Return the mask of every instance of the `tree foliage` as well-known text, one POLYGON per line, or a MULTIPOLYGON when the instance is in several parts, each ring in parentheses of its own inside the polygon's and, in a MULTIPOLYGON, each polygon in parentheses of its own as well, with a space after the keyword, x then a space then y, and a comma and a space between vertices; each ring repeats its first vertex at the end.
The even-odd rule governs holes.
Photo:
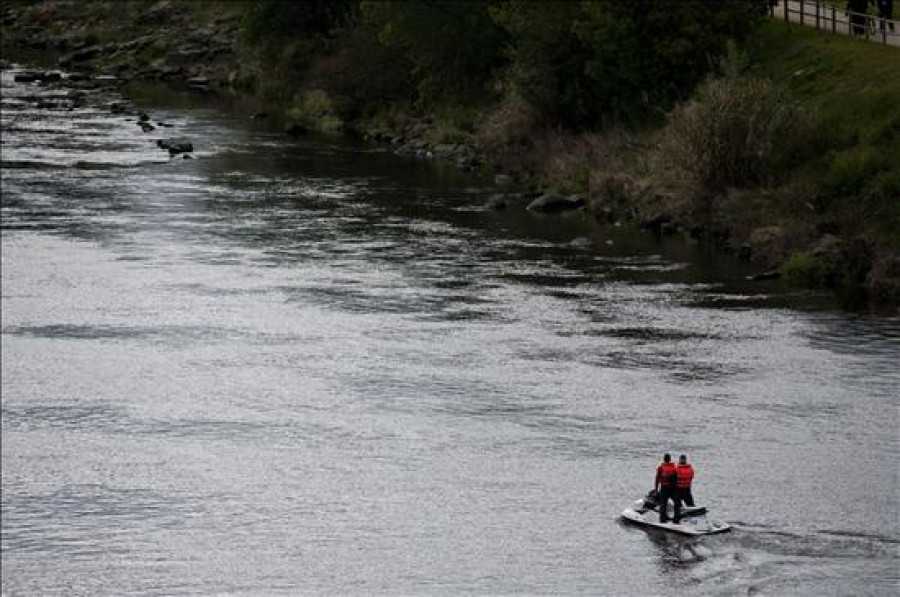
MULTIPOLYGON (((249 42, 267 49, 294 40, 320 40, 328 36, 335 29, 346 26, 353 22, 358 13, 358 2, 354 0, 256 0, 249 5, 244 27, 244 35, 249 42)), ((322 47, 315 47, 314 51, 320 51, 322 47)))
POLYGON ((656 0, 594 0, 583 3, 586 18, 576 26, 579 38, 592 49, 593 56, 587 65, 586 75, 591 79, 600 102, 597 106, 599 113, 627 119, 663 112, 676 101, 684 98, 711 68, 713 58, 724 52, 728 39, 743 39, 761 18, 763 0, 732 0, 719 2, 703 0, 684 0, 677 2, 660 2, 656 0))
POLYGON ((504 89, 527 102, 549 123, 569 129, 595 129, 609 122, 634 121, 661 113, 686 96, 702 80, 730 38, 743 38, 760 18, 768 0, 560 0, 556 1, 518 0, 257 0, 248 11, 246 38, 261 47, 282 48, 280 60, 304 63, 293 72, 303 72, 313 61, 309 55, 329 57, 331 72, 339 74, 343 95, 377 103, 408 95, 408 84, 414 85, 416 102, 423 107, 452 104, 474 106, 492 99, 504 89), (404 87, 396 92, 372 80, 380 75, 343 62, 362 60, 362 65, 391 65, 390 80, 404 87), (354 77, 359 77, 359 90, 352 90, 354 77), (398 77, 400 64, 407 74, 398 77))
POLYGON ((431 103, 459 102, 468 103, 481 101, 489 92, 488 85, 501 60, 502 32, 491 19, 488 10, 488 3, 482 0, 368 0, 361 3, 363 17, 378 30, 381 42, 407 56, 412 66, 412 75, 418 83, 420 96, 423 101, 431 103))
POLYGON ((592 119, 597 99, 592 86, 586 76, 586 66, 592 55, 590 48, 586 46, 576 32, 576 24, 583 20, 585 12, 582 2, 535 2, 531 0, 508 0, 491 6, 491 17, 508 33, 506 53, 509 63, 506 73, 507 83, 515 93, 533 106, 550 122, 572 128, 592 119))

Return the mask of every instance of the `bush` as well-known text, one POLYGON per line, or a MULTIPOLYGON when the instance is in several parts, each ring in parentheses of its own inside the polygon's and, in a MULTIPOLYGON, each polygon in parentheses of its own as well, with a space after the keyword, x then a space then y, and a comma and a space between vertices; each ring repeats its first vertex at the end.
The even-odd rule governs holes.
POLYGON ((833 275, 831 268, 816 257, 807 252, 799 252, 792 255, 780 268, 782 280, 789 286, 812 288, 821 287, 832 281, 833 275))
POLYGON ((542 126, 541 117, 537 109, 518 94, 512 94, 491 113, 480 128, 478 137, 479 143, 485 150, 500 151, 513 147, 525 147, 530 146, 534 133, 542 126))
POLYGON ((799 138, 808 138, 808 119, 788 103, 782 93, 769 81, 750 77, 739 76, 711 80, 702 87, 691 101, 675 109, 662 133, 658 151, 660 166, 679 183, 686 184, 698 191, 720 192, 728 187, 751 188, 770 182, 789 165, 784 160, 792 144, 801 142, 799 138))
POLYGON ((337 116, 332 101, 324 90, 310 90, 302 93, 294 99, 292 107, 288 110, 286 116, 292 121, 320 131, 334 131, 339 130, 342 124, 337 116))

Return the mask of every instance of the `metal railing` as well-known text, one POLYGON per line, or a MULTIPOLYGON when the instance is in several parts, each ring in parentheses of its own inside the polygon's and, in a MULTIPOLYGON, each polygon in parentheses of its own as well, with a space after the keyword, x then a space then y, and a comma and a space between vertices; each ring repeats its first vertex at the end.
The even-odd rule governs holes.
POLYGON ((832 34, 840 34, 861 37, 888 45, 900 46, 900 20, 885 19, 870 14, 851 11, 837 7, 833 3, 813 0, 781 0, 772 6, 772 16, 783 19, 788 25, 795 24, 813 27, 832 34))

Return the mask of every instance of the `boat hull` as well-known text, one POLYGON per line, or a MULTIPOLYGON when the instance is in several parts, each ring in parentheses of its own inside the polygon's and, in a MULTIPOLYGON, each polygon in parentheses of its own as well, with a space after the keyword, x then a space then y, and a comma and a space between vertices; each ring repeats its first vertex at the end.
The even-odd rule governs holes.
POLYGON ((620 515, 623 521, 633 524, 688 536, 700 536, 716 534, 730 531, 731 527, 727 523, 718 521, 709 521, 705 514, 689 515, 682 518, 679 524, 670 521, 663 523, 659 521, 659 514, 654 510, 639 511, 633 508, 628 508, 620 515))

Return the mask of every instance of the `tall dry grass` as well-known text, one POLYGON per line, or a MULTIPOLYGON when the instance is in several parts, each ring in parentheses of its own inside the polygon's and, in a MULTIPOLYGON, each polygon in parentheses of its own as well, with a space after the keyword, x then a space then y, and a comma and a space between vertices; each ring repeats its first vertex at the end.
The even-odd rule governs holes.
POLYGON ((539 185, 559 192, 593 194, 608 174, 621 172, 635 155, 636 135, 621 129, 608 130, 601 133, 585 132, 577 133, 550 126, 539 110, 519 96, 511 95, 479 126, 476 136, 477 146, 496 170, 523 174, 539 185))
POLYGON ((771 81, 745 76, 734 76, 709 81, 701 87, 692 99, 674 110, 662 132, 655 159, 656 170, 668 182, 673 182, 699 193, 717 193, 729 188, 752 188, 770 183, 782 173, 791 146, 807 127, 806 120, 786 99, 771 81))

